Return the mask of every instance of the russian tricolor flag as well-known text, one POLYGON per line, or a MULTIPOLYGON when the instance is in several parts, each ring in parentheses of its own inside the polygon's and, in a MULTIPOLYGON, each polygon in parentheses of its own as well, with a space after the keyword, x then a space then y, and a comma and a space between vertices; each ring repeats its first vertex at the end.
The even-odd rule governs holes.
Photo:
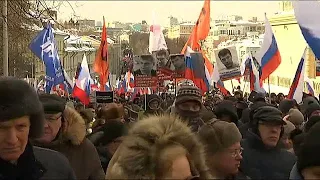
POLYGON ((305 58, 306 50, 305 50, 300 62, 299 63, 294 79, 290 88, 289 94, 288 95, 288 99, 294 99, 298 102, 296 103, 301 103, 302 101, 304 85, 304 80, 305 62, 305 58))
POLYGON ((187 50, 185 56, 186 69, 185 70, 185 79, 187 79, 192 80, 195 85, 204 93, 208 91, 210 85, 209 81, 211 80, 210 73, 214 74, 213 73, 213 68, 207 67, 207 68, 205 67, 210 65, 206 62, 206 58, 205 58, 202 53, 196 53, 189 47, 187 47, 187 50), (207 73, 208 75, 210 77, 207 77, 207 73))
POLYGON ((127 73, 126 71, 125 78, 126 85, 128 92, 132 92, 134 91, 133 87, 134 89, 134 78, 133 74, 129 71, 127 73))
POLYGON ((296 19, 300 27, 302 33, 304 37, 310 48, 311 48, 317 59, 320 59, 320 28, 319 24, 320 10, 320 5, 319 1, 293 1, 293 5, 296 19))
POLYGON ((315 96, 315 92, 314 88, 313 83, 308 77, 305 77, 306 86, 308 91, 310 95, 315 96))
POLYGON ((280 53, 278 49, 277 43, 270 24, 266 16, 265 17, 265 30, 264 39, 260 50, 257 57, 257 60, 260 65, 262 70, 261 81, 262 81, 269 77, 269 75, 275 71, 280 64, 281 62, 281 58, 280 53))
POLYGON ((90 101, 89 97, 90 93, 90 87, 91 87, 90 83, 91 79, 87 61, 86 56, 84 53, 82 64, 81 62, 81 67, 80 69, 78 78, 76 79, 76 83, 73 90, 73 97, 75 97, 79 99, 83 104, 88 105, 90 101))

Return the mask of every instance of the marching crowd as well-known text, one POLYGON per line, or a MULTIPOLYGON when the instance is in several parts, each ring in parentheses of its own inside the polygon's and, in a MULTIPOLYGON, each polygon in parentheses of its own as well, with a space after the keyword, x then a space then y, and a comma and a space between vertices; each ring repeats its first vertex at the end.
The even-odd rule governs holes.
POLYGON ((124 94, 117 96, 113 103, 85 106, 78 102, 51 94, 39 94, 26 82, 13 77, 0 77, 0 179, 90 179, 94 180, 105 179, 255 179, 320 179, 320 122, 320 104, 316 97, 304 94, 303 103, 299 104, 294 100, 288 99, 281 93, 277 95, 273 93, 269 95, 252 92, 249 97, 239 89, 233 92, 233 96, 223 96, 219 92, 213 91, 203 95, 198 88, 192 85, 181 85, 177 90, 176 96, 164 93, 160 95, 154 94, 142 96, 137 95, 132 101, 127 99, 124 94))

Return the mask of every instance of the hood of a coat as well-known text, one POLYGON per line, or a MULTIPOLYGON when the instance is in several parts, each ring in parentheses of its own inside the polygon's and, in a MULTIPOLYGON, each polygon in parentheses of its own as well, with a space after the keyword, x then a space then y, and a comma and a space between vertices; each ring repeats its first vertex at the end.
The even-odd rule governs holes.
POLYGON ((204 153, 204 149, 201 143, 197 139, 196 135, 181 121, 171 116, 151 116, 140 121, 133 125, 128 135, 117 150, 109 164, 106 175, 106 179, 157 179, 155 170, 157 159, 157 150, 162 147, 163 148, 173 143, 177 143, 186 149, 192 159, 195 169, 199 174, 201 179, 207 179, 211 177, 205 164, 204 153))
POLYGON ((86 128, 84 119, 81 116, 76 110, 71 108, 67 107, 64 112, 63 115, 65 121, 65 125, 66 125, 64 129, 65 129, 61 135, 58 140, 61 141, 67 141, 71 142, 71 144, 75 145, 79 145, 84 141, 86 134, 86 128))

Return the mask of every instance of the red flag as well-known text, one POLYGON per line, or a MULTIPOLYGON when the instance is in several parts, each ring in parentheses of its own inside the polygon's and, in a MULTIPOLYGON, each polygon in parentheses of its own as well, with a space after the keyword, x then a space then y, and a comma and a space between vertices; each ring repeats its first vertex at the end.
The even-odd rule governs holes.
POLYGON ((204 4, 198 19, 195 26, 194 27, 184 47, 181 52, 181 54, 184 54, 186 50, 187 46, 191 46, 189 47, 193 50, 200 50, 200 46, 199 41, 205 39, 209 33, 210 29, 210 0, 205 0, 204 4))
POLYGON ((203 40, 208 36, 210 29, 210 0, 205 0, 203 7, 200 14, 196 26, 197 24, 197 37, 199 40, 203 40))
POLYGON ((105 91, 105 85, 108 80, 109 69, 108 52, 107 32, 106 28, 105 21, 104 17, 103 16, 103 27, 101 37, 101 43, 98 52, 97 52, 94 64, 94 71, 99 74, 100 78, 100 89, 101 91, 105 91))

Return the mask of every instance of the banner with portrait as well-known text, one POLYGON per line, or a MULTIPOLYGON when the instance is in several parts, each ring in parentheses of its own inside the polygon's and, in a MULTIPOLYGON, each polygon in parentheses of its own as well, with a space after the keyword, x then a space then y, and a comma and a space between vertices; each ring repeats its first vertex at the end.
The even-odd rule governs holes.
POLYGON ((240 65, 236 48, 235 46, 231 46, 229 47, 225 47, 214 51, 215 57, 217 64, 220 76, 220 79, 223 81, 232 79, 240 77, 241 75, 240 65))
POLYGON ((147 54, 145 55, 135 56, 133 59, 133 67, 134 81, 135 87, 156 87, 158 78, 157 77, 157 68, 156 61, 153 55, 149 54, 147 54))

